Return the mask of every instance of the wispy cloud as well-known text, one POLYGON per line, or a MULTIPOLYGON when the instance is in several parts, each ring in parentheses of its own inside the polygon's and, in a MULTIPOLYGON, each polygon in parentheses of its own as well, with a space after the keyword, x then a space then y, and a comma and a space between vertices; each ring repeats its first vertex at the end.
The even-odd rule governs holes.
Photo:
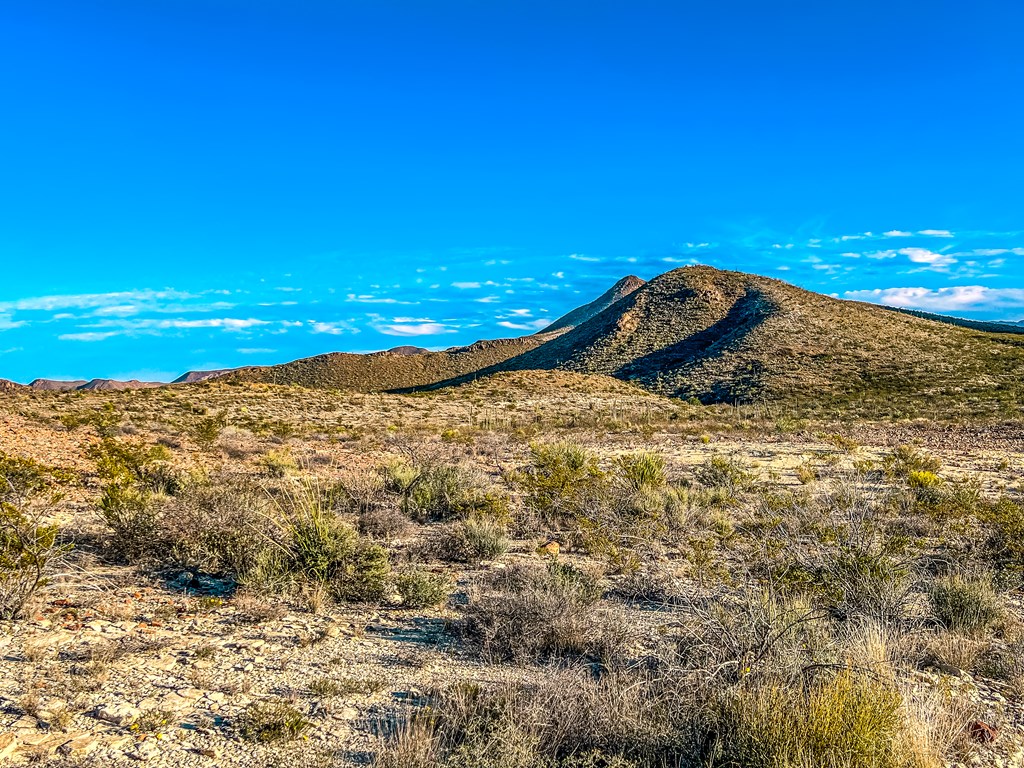
POLYGON ((514 330, 535 331, 545 328, 553 322, 551 319, 543 318, 529 320, 524 322, 500 321, 496 324, 501 327, 514 330))
POLYGON ((400 323, 384 324, 378 324, 374 326, 377 331, 386 335, 409 337, 436 335, 454 333, 459 329, 440 323, 430 322, 404 324, 400 323))
POLYGON ((897 307, 940 312, 955 312, 973 310, 980 310, 1024 308, 1024 289, 1010 288, 996 288, 977 285, 973 286, 956 286, 933 289, 922 287, 911 287, 845 291, 844 298, 888 305, 897 307))
POLYGON ((0 302, 0 311, 52 311, 68 309, 91 309, 105 307, 160 304, 170 301, 177 301, 201 298, 201 294, 197 294, 169 289, 163 290, 147 290, 100 293, 40 296, 0 302))
POLYGON ((345 321, 335 321, 331 322, 319 321, 310 321, 309 326, 310 332, 314 334, 340 335, 352 333, 360 333, 359 329, 350 323, 345 321))

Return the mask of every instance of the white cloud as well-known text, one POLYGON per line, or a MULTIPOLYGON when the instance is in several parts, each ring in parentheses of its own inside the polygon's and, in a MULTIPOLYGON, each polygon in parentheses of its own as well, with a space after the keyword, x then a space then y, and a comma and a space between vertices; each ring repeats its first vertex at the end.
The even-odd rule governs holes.
POLYGON ((26 298, 12 301, 0 302, 0 311, 51 311, 65 309, 91 309, 103 307, 122 306, 140 303, 164 302, 170 300, 183 300, 199 298, 200 294, 195 294, 168 289, 159 291, 152 290, 130 291, 90 294, 56 295, 26 298))
POLYGON ((934 289, 914 287, 848 291, 844 293, 844 298, 899 307, 939 312, 963 311, 973 309, 1007 309, 1024 307, 1024 289, 1002 288, 993 288, 982 286, 956 286, 934 289))
POLYGON ((539 330, 551 324, 552 320, 544 318, 536 319, 518 323, 509 321, 501 321, 496 324, 507 329, 518 330, 539 330))
POLYGON ((588 262, 598 262, 601 260, 598 258, 574 253, 569 255, 569 258, 574 260, 588 262))
POLYGON ((908 231, 896 230, 891 230, 883 233, 883 237, 909 237, 913 235, 913 233, 908 231))
POLYGON ((951 238, 955 235, 951 231, 942 229, 925 229, 917 232, 918 235, 934 237, 951 238))
POLYGON ((426 323, 408 324, 387 324, 374 326, 377 331, 385 335, 402 336, 408 337, 436 335, 456 332, 456 329, 452 328, 440 323, 432 322, 424 322, 426 323))
POLYGON ((378 296, 371 294, 359 294, 349 293, 345 301, 360 303, 370 303, 406 305, 413 305, 421 303, 416 301, 404 301, 389 297, 378 296))
POLYGON ((9 330, 17 328, 25 325, 25 321, 14 321, 10 314, 0 313, 0 331, 9 330))
POLYGON ((345 321, 330 322, 310 321, 310 332, 316 334, 341 335, 347 333, 357 333, 358 330, 345 321))
POLYGON ((268 348, 240 348, 236 350, 239 354, 247 355, 258 354, 270 354, 275 353, 279 350, 268 348))
POLYGON ((453 282, 451 286, 458 289, 476 289, 481 287, 481 282, 469 281, 467 282, 453 282))
POLYGON ((957 263, 957 259, 951 255, 934 252, 924 248, 912 247, 899 249, 899 253, 907 257, 911 262, 924 265, 923 269, 931 269, 937 271, 946 271, 949 266, 957 263))
POLYGON ((109 332, 88 332, 64 334, 58 336, 58 340, 69 341, 95 342, 104 340, 118 335, 123 332, 117 331, 111 331, 109 332))

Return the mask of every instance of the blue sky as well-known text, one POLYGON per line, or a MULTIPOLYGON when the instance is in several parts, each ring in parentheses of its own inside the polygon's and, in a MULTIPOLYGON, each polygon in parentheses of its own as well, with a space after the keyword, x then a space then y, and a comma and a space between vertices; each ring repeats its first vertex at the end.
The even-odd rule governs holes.
POLYGON ((630 272, 648 278, 675 266, 700 263, 767 274, 825 293, 980 318, 1024 320, 1024 59, 1017 53, 1024 12, 1012 2, 591 2, 288 2, 244 0, 34 1, 0 7, 0 142, 0 377, 172 377, 188 369, 270 363, 333 350, 368 351, 403 344, 439 348, 536 330, 630 272))

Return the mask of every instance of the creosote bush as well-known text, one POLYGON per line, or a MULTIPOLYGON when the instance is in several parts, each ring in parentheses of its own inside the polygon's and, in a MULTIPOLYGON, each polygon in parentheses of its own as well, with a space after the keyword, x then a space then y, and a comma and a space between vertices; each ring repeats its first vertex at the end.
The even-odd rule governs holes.
POLYGON ((518 566, 484 577, 473 591, 464 612, 464 630, 467 637, 477 645, 487 658, 525 661, 569 657, 582 657, 600 660, 608 658, 613 648, 621 643, 621 623, 617 626, 596 607, 603 588, 594 577, 570 565, 552 561, 546 567, 518 566))
POLYGON ((489 487, 484 478, 474 471, 460 465, 427 463, 423 464, 398 461, 390 464, 383 469, 385 489, 399 498, 402 511, 410 518, 419 522, 444 521, 466 519, 473 515, 484 515, 502 519, 508 516, 508 502, 506 498, 489 487))
POLYGON ((58 525, 44 523, 40 505, 47 501, 52 503, 56 497, 44 498, 54 478, 64 479, 63 475, 34 461, 12 457, 0 451, 0 620, 17 619, 36 592, 47 584, 56 565, 71 547, 60 542, 58 525))
POLYGON ((1000 621, 1003 615, 1003 606, 992 585, 991 579, 983 575, 966 576, 962 574, 953 574, 935 579, 929 586, 928 595, 933 613, 948 629, 955 631, 977 636, 988 630, 1000 621))
POLYGON ((307 483, 277 505, 274 516, 273 551, 251 578, 266 585, 293 586, 298 582, 304 581, 324 586, 334 599, 345 602, 377 602, 385 596, 390 574, 389 556, 384 548, 361 539, 354 529, 337 517, 324 493, 314 483, 307 483))
POLYGON ((440 575, 417 569, 408 569, 395 574, 393 581, 396 589, 402 600, 402 608, 418 609, 434 607, 439 605, 447 600, 451 587, 451 580, 446 576, 440 575))

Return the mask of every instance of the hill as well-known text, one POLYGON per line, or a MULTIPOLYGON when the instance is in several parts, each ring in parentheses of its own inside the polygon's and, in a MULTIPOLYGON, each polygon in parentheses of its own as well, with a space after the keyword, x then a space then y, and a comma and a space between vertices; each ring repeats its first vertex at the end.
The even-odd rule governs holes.
POLYGON ((621 299, 629 295, 644 285, 645 281, 635 276, 630 275, 618 281, 607 291, 595 300, 571 311, 555 321, 539 333, 545 334, 568 331, 586 322, 621 299))
POLYGON ((544 343, 550 336, 541 335, 518 338, 484 341, 439 352, 351 354, 347 353, 332 353, 293 361, 282 365, 239 369, 225 377, 232 381, 259 382, 366 391, 381 391, 411 389, 430 385, 444 380, 470 376, 476 371, 494 366, 544 343))
POLYGON ((137 380, 122 381, 109 379, 94 379, 76 388, 79 390, 129 390, 155 388, 165 386, 162 382, 144 382, 137 380))
POLYGON ((36 378, 29 385, 32 389, 46 391, 67 391, 76 390, 89 383, 85 380, 62 381, 60 380, 42 379, 36 378))
MULTIPOLYGON (((983 396, 1018 403, 1024 398, 1024 337, 1016 333, 994 333, 932 317, 920 317, 875 305, 845 301, 807 291, 774 279, 704 267, 686 267, 659 276, 579 326, 526 352, 475 374, 482 375, 509 370, 552 369, 608 375, 634 381, 652 392, 708 402, 740 402, 812 399, 831 401, 865 398, 924 398, 950 395, 961 401, 983 396)), ((441 382, 438 386, 459 383, 466 378, 441 382)))

